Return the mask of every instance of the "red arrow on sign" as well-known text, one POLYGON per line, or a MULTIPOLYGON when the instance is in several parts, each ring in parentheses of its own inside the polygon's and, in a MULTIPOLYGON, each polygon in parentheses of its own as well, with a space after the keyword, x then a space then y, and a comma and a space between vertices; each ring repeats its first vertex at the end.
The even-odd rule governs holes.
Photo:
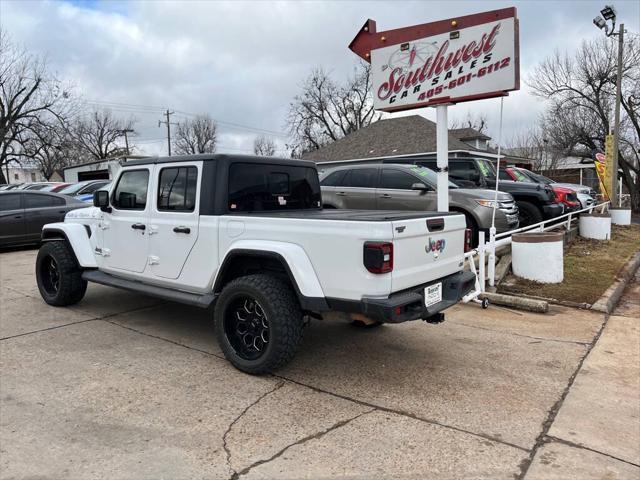
POLYGON ((381 32, 376 32, 376 22, 369 18, 349 45, 351 50, 366 61, 370 62, 370 51, 390 45, 394 45, 448 32, 455 31, 474 26, 508 18, 516 17, 516 7, 510 7, 502 9, 459 17, 381 32))

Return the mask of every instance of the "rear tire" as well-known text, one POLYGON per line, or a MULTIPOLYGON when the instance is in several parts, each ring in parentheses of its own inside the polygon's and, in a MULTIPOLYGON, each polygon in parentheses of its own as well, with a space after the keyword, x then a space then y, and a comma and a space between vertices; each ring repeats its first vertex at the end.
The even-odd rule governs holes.
POLYGON ((225 286, 216 303, 214 314, 216 335, 220 346, 226 358, 238 369, 249 374, 262 374, 271 372, 281 367, 290 361, 298 349, 303 338, 303 315, 298 301, 291 287, 281 280, 271 275, 257 274, 234 279, 225 286))
POLYGON ((51 241, 43 244, 38 253, 36 264, 36 276, 38 288, 43 299, 48 304, 54 306, 66 306, 76 304, 84 297, 87 287, 87 282, 82 279, 82 271, 76 260, 74 255, 67 243, 63 241, 51 241))
POLYGON ((529 202, 523 201, 517 202, 519 213, 519 226, 523 227, 538 223, 543 221, 543 217, 542 213, 538 207, 533 204, 529 202))

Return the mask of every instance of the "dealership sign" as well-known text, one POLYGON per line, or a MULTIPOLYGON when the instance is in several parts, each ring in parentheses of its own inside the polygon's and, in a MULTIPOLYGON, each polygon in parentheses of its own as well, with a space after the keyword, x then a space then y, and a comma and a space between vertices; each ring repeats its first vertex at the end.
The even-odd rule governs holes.
POLYGON ((383 32, 376 32, 376 23, 369 19, 348 47, 364 59, 371 62, 372 72, 372 89, 375 109, 391 112, 448 103, 455 103, 505 95, 510 91, 519 89, 519 62, 518 23, 514 7, 383 32))

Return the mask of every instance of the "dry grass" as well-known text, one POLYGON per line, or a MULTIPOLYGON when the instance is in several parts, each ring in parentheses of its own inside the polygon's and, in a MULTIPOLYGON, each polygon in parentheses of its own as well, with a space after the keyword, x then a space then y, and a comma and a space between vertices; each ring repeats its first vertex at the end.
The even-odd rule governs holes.
POLYGON ((500 285, 499 291, 506 293, 518 293, 566 301, 591 304, 595 303, 613 282, 618 272, 629 260, 631 256, 640 250, 640 225, 620 226, 612 225, 612 241, 587 240, 579 237, 571 244, 565 247, 564 268, 564 281, 559 284, 543 284, 509 276, 505 284, 500 285))

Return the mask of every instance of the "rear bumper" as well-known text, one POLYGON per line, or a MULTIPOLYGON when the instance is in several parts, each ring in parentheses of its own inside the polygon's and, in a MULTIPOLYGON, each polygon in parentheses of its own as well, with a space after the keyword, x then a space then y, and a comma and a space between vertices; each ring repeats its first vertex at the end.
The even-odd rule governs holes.
POLYGON ((426 319, 456 304, 475 286, 475 275, 471 272, 459 272, 438 280, 417 286, 405 291, 393 294, 386 298, 364 298, 360 301, 336 299, 327 299, 327 303, 332 310, 343 311, 351 313, 360 313, 376 321, 386 323, 400 323, 411 320, 426 319), (424 291, 426 287, 442 282, 442 301, 428 307, 425 306, 424 291))
POLYGON ((542 206, 543 214, 545 219, 549 219, 557 217, 564 213, 564 206, 559 203, 552 203, 554 204, 549 204, 542 206))

